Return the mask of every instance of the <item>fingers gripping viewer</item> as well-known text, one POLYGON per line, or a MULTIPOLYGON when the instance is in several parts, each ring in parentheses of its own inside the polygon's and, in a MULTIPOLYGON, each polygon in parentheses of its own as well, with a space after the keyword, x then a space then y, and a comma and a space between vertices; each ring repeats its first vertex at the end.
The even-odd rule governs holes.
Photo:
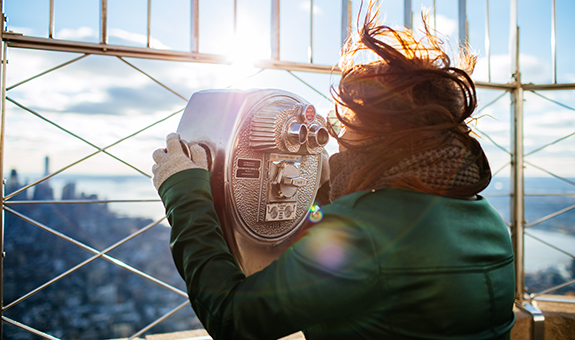
POLYGON ((168 135, 167 148, 154 151, 153 181, 162 199, 171 227, 171 248, 175 265, 186 283, 190 301, 197 316, 214 339, 277 339, 302 329, 307 339, 508 339, 514 322, 514 258, 507 228, 499 216, 479 193, 488 185, 492 175, 485 155, 466 123, 476 107, 476 92, 469 75, 475 63, 475 57, 463 54, 463 63, 453 67, 437 36, 427 31, 422 41, 409 30, 399 31, 375 23, 376 14, 371 6, 357 42, 351 45, 341 60, 342 77, 334 94, 336 115, 346 131, 334 136, 340 144, 340 152, 330 156, 330 203, 322 207, 324 218, 313 226, 275 261, 260 271, 246 277, 227 247, 213 203, 206 154, 198 144, 182 144, 176 134, 168 135), (366 64, 358 63, 353 57, 363 50, 371 50, 380 59, 366 64))

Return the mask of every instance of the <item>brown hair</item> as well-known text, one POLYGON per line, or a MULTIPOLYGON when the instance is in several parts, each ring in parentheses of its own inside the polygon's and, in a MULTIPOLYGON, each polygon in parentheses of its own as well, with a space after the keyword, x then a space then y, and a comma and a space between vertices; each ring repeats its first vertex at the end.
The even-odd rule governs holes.
POLYGON ((401 161, 426 151, 442 148, 457 141, 472 155, 472 161, 478 164, 481 179, 477 184, 465 187, 434 189, 410 173, 395 179, 390 187, 405 187, 424 192, 452 197, 470 197, 484 189, 490 183, 491 173, 486 158, 479 144, 473 137, 467 123, 476 107, 477 103, 475 87, 469 75, 475 66, 476 56, 470 54, 468 48, 461 48, 458 67, 451 66, 451 60, 443 48, 443 41, 431 33, 427 23, 427 15, 422 15, 424 24, 423 37, 418 40, 411 30, 396 30, 376 22, 378 10, 370 3, 363 26, 358 25, 358 42, 348 42, 339 65, 343 73, 337 90, 332 87, 332 94, 337 103, 336 112, 339 121, 356 135, 360 135, 360 140, 348 141, 345 136, 336 137, 339 143, 353 152, 370 154, 371 161, 365 164, 358 164, 348 186, 347 193, 367 189, 386 170, 401 161), (373 52, 378 60, 362 64, 357 61, 363 52, 373 52))

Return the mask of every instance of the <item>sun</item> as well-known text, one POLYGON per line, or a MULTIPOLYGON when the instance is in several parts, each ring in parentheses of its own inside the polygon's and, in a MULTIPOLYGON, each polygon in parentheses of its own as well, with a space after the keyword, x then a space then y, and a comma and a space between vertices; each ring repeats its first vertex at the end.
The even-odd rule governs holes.
POLYGON ((260 60, 267 60, 271 57, 270 41, 254 23, 254 21, 248 20, 242 20, 237 26, 236 31, 234 35, 233 42, 227 52, 227 58, 231 66, 230 70, 232 79, 238 80, 256 72, 259 70, 256 66, 260 60))

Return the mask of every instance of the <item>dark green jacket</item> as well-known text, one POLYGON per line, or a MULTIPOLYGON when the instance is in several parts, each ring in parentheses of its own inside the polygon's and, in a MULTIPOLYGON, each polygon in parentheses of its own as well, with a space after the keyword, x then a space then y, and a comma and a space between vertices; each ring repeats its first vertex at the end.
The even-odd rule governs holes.
POLYGON ((172 229, 171 244, 174 261, 186 283, 192 307, 207 330, 216 339, 275 339, 303 329, 307 339, 492 339, 507 338, 515 320, 512 310, 514 299, 514 260, 508 229, 484 198, 471 201, 452 199, 406 190, 389 189, 359 192, 341 198, 323 207, 324 220, 312 226, 304 236, 267 268, 246 278, 225 244, 211 197, 208 171, 193 169, 172 175, 159 189, 172 229))

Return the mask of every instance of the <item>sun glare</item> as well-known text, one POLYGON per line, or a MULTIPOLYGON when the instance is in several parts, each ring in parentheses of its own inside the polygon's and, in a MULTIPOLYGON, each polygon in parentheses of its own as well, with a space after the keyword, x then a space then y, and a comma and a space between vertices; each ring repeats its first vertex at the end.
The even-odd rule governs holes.
POLYGON ((244 20, 238 27, 231 46, 228 51, 227 56, 231 66, 230 75, 235 82, 250 75, 258 71, 256 66, 259 61, 269 59, 271 54, 269 43, 262 32, 252 23, 248 20, 244 20))

